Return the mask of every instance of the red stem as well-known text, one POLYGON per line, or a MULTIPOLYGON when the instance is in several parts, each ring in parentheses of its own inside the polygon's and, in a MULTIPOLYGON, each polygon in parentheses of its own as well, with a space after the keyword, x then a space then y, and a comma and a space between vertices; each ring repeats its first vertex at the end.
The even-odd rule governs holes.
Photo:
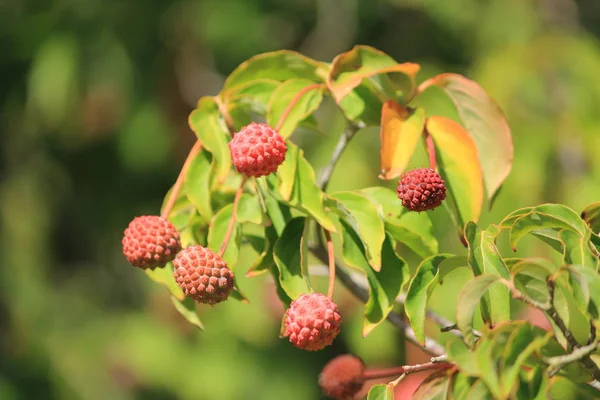
POLYGON ((243 192, 243 188, 246 181, 245 177, 236 192, 233 204, 232 215, 230 219, 228 227, 222 244, 220 249, 218 253, 219 257, 222 257, 226 250, 235 226, 237 209, 239 201, 243 192))
POLYGON ((419 364, 412 366, 408 365, 406 366, 394 367, 385 369, 373 370, 366 370, 363 374, 363 379, 365 380, 385 378, 387 377, 413 373, 428 370, 435 370, 448 369, 454 366, 452 363, 442 362, 430 362, 423 364, 419 364))
POLYGON ((332 298, 335 286, 335 276, 336 272, 335 267, 335 263, 334 248, 331 236, 328 230, 324 229, 324 233, 326 238, 327 244, 328 255, 329 269, 329 282, 327 294, 327 297, 331 299, 332 298))
POLYGON ((426 129, 424 132, 426 144, 427 149, 428 153, 430 168, 431 169, 435 170, 436 168, 436 161, 435 148, 433 140, 430 134, 429 134, 426 129))
POLYGON ((275 128, 276 132, 280 130, 293 108, 303 95, 309 91, 313 89, 318 88, 322 86, 322 84, 312 84, 305 87, 298 92, 292 99, 280 118, 275 128))
POLYGON ((191 149, 186 159, 182 168, 174 185, 171 193, 167 203, 161 213, 161 217, 168 218, 177 199, 179 193, 184 182, 186 173, 193 158, 201 151, 202 147, 202 142, 198 139, 191 149))

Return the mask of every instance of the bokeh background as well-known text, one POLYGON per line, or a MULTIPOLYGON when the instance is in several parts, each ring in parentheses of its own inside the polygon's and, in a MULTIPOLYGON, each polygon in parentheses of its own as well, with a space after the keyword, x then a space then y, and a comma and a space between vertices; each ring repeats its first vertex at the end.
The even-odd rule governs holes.
MULTIPOLYGON (((246 306, 233 300, 217 307, 200 309, 206 332, 195 330, 174 311, 166 291, 126 264, 120 249, 121 233, 133 216, 157 212, 195 138, 186 121, 199 96, 217 94, 226 76, 240 63, 254 54, 279 49, 293 49, 325 62, 356 44, 373 45, 399 60, 422 64, 421 80, 443 71, 459 72, 477 81, 502 105, 513 131, 516 153, 513 169, 492 210, 483 214, 482 225, 499 220, 514 208, 558 201, 578 210, 600 198, 600 2, 596 0, 175 0, 156 1, 48 0, 0 0, 0 399, 157 399, 318 399, 317 374, 328 359, 344 351, 358 354, 371 366, 395 365, 420 359, 396 331, 385 323, 366 339, 360 338, 362 308, 339 287, 337 295, 345 316, 345 329, 333 346, 319 353, 305 353, 276 338, 282 311, 265 279, 245 280, 240 284, 252 303, 246 306)), ((378 134, 365 132, 353 141, 333 178, 330 190, 378 184, 378 134)), ((322 165, 343 125, 339 120, 324 126, 324 135, 304 135, 301 140, 316 167, 322 165)), ((464 252, 442 209, 432 213, 442 250, 464 252)), ((433 303, 440 313, 452 318, 451 299, 458 289, 449 284, 437 292, 433 303)), ((519 251, 531 255, 543 251, 535 241, 526 241, 519 251)))

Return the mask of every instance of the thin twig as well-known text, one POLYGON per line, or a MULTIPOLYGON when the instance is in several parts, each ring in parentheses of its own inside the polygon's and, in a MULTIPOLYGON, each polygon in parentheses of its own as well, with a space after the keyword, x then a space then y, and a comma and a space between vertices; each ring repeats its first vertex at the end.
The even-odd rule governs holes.
POLYGON ((446 362, 430 362, 426 363, 413 365, 408 365, 383 369, 373 370, 367 370, 363 373, 363 377, 365 380, 374 379, 378 379, 387 377, 392 376, 409 374, 429 370, 435 370, 448 369, 454 366, 452 363, 446 362))
POLYGON ((191 149, 186 159, 175 183, 172 190, 168 200, 166 204, 161 213, 161 217, 168 218, 172 210, 182 186, 185 179, 186 174, 190 164, 194 157, 201 151, 202 147, 202 142, 198 139, 191 149))
POLYGON ((220 96, 214 96, 213 98, 218 107, 220 115, 221 114, 222 115, 228 130, 231 136, 235 135, 236 130, 234 122, 232 118, 227 109, 227 107, 223 102, 220 96))
MULTIPOLYGON (((584 347, 579 344, 558 313, 554 306, 555 282, 552 278, 547 281, 547 286, 549 291, 551 307, 546 312, 563 334, 573 353, 579 349, 584 347)), ((589 373, 593 376, 595 380, 600 380, 600 369, 589 355, 583 354, 579 359, 589 373)))
POLYGON ((236 192, 232 208, 232 215, 229 222, 226 233, 224 237, 223 242, 220 249, 218 253, 219 257, 222 257, 226 250, 232 234, 235 224, 236 220, 237 208, 240 199, 243 192, 244 185, 246 181, 246 178, 244 178, 236 192))
POLYGON ((329 281, 328 286, 327 297, 331 299, 332 298, 335 286, 335 280, 336 270, 335 263, 334 248, 331 236, 328 230, 324 229, 324 233, 326 238, 327 244, 328 257, 329 269, 329 281))
POLYGON ((319 88, 323 86, 323 84, 311 84, 298 91, 296 95, 292 99, 284 111, 279 120, 275 128, 276 131, 279 131, 285 122, 285 121, 289 115, 293 108, 304 94, 313 89, 319 88))
POLYGON ((326 190, 328 185, 335 166, 339 160, 345 149, 350 141, 361 127, 362 126, 352 123, 350 123, 349 127, 342 133, 333 151, 329 162, 324 168, 321 172, 317 180, 317 185, 324 191, 326 190))

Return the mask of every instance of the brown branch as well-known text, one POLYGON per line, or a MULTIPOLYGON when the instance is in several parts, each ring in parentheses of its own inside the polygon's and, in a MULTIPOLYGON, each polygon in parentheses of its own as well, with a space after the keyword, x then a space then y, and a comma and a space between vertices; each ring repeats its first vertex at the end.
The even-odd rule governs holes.
POLYGON ((414 373, 429 370, 440 370, 452 368, 454 365, 448 362, 430 362, 422 364, 409 365, 384 369, 372 370, 366 370, 362 375, 365 380, 385 378, 387 377, 406 374, 414 373))
POLYGON ((284 111, 277 124, 275 128, 276 132, 280 130, 293 108, 304 94, 313 89, 323 86, 323 84, 311 84, 298 91, 296 95, 292 99, 284 111))
POLYGON ((244 185, 246 181, 245 177, 236 192, 232 208, 232 215, 230 219, 224 239, 218 254, 219 257, 222 257, 226 250, 232 234, 235 225, 236 219, 237 209, 241 196, 243 192, 244 185))
POLYGON ((327 297, 331 299, 333 295, 335 286, 335 282, 336 270, 335 263, 334 248, 331 236, 328 230, 324 229, 324 233, 326 238, 327 244, 328 257, 329 267, 329 281, 328 286, 327 297))
POLYGON ((168 218, 176 201, 182 186, 185 179, 185 176, 193 159, 202 149, 202 142, 198 139, 191 149, 186 159, 182 168, 174 185, 168 200, 166 204, 161 213, 161 217, 168 218))

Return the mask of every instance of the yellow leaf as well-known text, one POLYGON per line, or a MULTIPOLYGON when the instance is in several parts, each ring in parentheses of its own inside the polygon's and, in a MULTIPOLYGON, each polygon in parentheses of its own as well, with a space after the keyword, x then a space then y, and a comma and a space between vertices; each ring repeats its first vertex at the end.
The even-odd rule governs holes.
POLYGON ((475 143, 466 130, 459 123, 444 117, 435 116, 427 118, 426 128, 434 141, 440 169, 449 191, 453 198, 457 208, 460 221, 463 226, 469 221, 477 221, 481 213, 484 195, 482 170, 475 143))
POLYGON ((425 122, 425 113, 423 109, 419 108, 413 111, 410 111, 394 101, 390 100, 383 104, 381 116, 381 126, 380 130, 381 144, 380 156, 381 174, 378 176, 382 179, 392 179, 398 177, 404 172, 415 149, 419 138, 422 134, 425 122))

